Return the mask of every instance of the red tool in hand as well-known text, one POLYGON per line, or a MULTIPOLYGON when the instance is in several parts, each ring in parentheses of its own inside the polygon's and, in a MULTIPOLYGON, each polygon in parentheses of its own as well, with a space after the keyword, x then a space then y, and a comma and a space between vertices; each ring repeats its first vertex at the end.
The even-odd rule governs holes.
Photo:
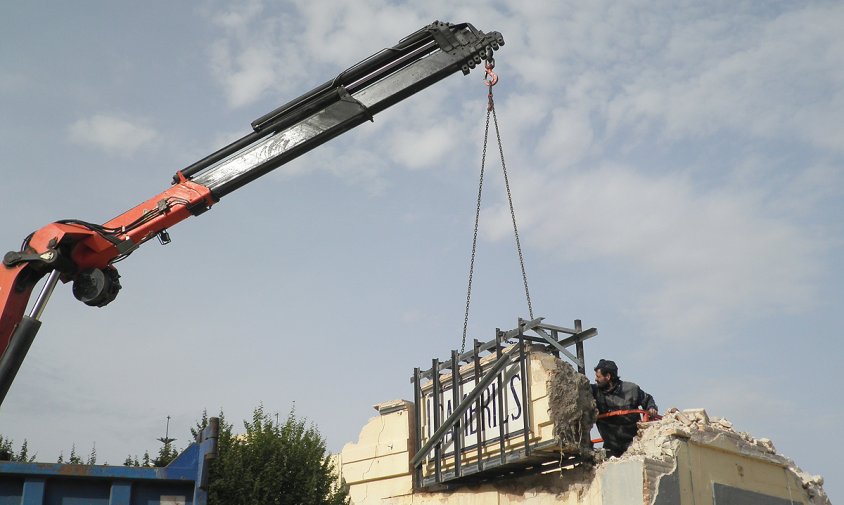
MULTIPOLYGON (((597 419, 603 419, 617 416, 635 414, 641 414, 643 423, 655 420, 661 420, 662 416, 658 414, 653 415, 652 416, 648 410, 638 409, 630 409, 626 410, 618 410, 597 415, 597 419)), ((598 438, 596 439, 591 439, 592 443, 603 443, 603 438, 598 438)))

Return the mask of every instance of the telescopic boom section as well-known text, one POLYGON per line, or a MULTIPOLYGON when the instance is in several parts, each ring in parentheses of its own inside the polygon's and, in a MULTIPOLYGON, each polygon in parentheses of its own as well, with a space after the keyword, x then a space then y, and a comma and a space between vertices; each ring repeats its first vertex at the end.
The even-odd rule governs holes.
POLYGON ((467 24, 435 22, 403 39, 394 47, 385 49, 351 67, 331 80, 254 121, 250 134, 176 173, 171 188, 101 225, 75 220, 64 220, 47 225, 26 238, 20 250, 6 253, 0 273, 0 404, 13 379, 40 324, 38 317, 43 307, 41 299, 29 317, 24 315, 34 285, 49 272, 58 271, 63 282, 73 282, 74 295, 88 305, 103 306, 113 300, 120 288, 119 277, 113 263, 124 258, 143 243, 156 236, 164 242, 169 241, 166 229, 187 218, 205 212, 222 197, 304 153, 372 118, 377 113, 458 71, 466 74, 505 43, 499 32, 484 33, 467 24))
POLYGON ((485 57, 487 48, 495 50, 505 42, 497 31, 487 35, 467 24, 457 25, 434 23, 399 42, 395 47, 383 50, 343 72, 335 78, 254 121, 252 133, 180 172, 175 178, 184 177, 210 188, 214 197, 219 198, 277 167, 362 123, 372 119, 373 115, 459 70, 466 74, 485 57))

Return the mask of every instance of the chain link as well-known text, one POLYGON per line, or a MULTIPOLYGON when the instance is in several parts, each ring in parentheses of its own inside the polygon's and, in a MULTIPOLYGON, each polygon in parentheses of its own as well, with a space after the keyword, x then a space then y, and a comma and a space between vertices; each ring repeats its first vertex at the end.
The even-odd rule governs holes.
POLYGON ((495 128, 506 188, 511 216, 514 230, 515 239, 521 270, 530 319, 533 320, 534 316, 532 306, 528 285, 526 271, 522 249, 520 244, 520 240, 514 208, 504 156, 502 144, 495 109, 493 103, 492 112, 493 120, 495 128))
POLYGON ((476 208, 470 264, 466 302, 465 309, 463 331, 460 355, 464 354, 467 334, 469 313, 474 266, 476 253, 478 229, 482 195, 485 162, 487 151, 489 127, 490 113, 491 109, 488 109, 486 119, 480 174, 479 185, 476 208))
MULTIPOLYGON (((490 115, 492 116, 498 145, 511 217, 513 225, 516 244, 523 281, 530 319, 534 318, 527 277, 514 208, 504 156, 502 142, 493 100, 492 85, 488 85, 488 103, 485 126, 479 185, 475 217, 468 283, 461 348, 460 355, 465 352, 473 274, 477 245, 477 238, 482 195, 484 173, 488 142, 490 115)), ((494 66, 494 59, 490 64, 494 66)))

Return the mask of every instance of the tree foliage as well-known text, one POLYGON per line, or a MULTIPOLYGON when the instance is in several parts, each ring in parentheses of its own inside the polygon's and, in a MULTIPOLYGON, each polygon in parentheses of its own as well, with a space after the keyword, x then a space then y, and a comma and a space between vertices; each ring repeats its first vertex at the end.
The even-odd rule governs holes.
POLYGON ((75 444, 73 444, 71 449, 70 456, 68 460, 68 463, 73 464, 83 464, 84 462, 82 458, 76 451, 75 444))
POLYGON ((36 455, 29 455, 28 442, 25 438, 20 449, 16 454, 13 447, 14 442, 10 439, 4 437, 0 434, 0 461, 31 462, 35 460, 36 455))
POLYGON ((127 456, 125 460, 123 460, 123 466, 130 466, 137 467, 150 468, 154 466, 153 461, 149 454, 149 451, 145 451, 144 456, 139 462, 137 453, 134 457, 131 454, 127 456))
MULTIPOLYGON (((328 457, 324 440, 315 427, 308 426, 291 411, 283 423, 276 422, 260 405, 253 411, 252 421, 244 421, 245 435, 234 435, 231 424, 226 423, 224 416, 220 413, 219 456, 211 465, 209 503, 233 505, 246 504, 286 504, 343 505, 348 504, 347 491, 338 486, 333 463, 328 457)), ((207 425, 207 415, 203 413, 203 418, 192 431, 196 434, 207 425)))
POLYGON ((164 467, 174 460, 175 460, 179 453, 173 445, 171 441, 167 440, 169 441, 164 442, 162 447, 159 451, 158 455, 152 462, 152 466, 157 467, 164 467))
MULTIPOLYGON (((210 469, 209 503, 230 505, 253 504, 269 505, 278 504, 349 505, 348 490, 338 484, 333 462, 329 457, 324 439, 315 427, 296 417, 292 409, 283 422, 279 422, 277 415, 269 416, 261 405, 253 411, 252 420, 244 420, 245 433, 237 436, 221 411, 219 419, 218 457, 212 461, 210 469)), ((178 452, 168 440, 160 450, 157 458, 153 459, 147 450, 140 461, 137 456, 128 456, 123 464, 127 466, 141 467, 164 466, 177 456, 178 452)), ((0 436, 0 460, 33 462, 35 457, 28 454, 28 444, 25 440, 19 451, 14 452, 13 441, 0 436)), ((72 444, 67 461, 62 451, 57 463, 96 465, 97 456, 95 444, 86 460, 72 444)), ((202 418, 192 430, 194 437, 207 426, 209 419, 205 411, 202 418)))

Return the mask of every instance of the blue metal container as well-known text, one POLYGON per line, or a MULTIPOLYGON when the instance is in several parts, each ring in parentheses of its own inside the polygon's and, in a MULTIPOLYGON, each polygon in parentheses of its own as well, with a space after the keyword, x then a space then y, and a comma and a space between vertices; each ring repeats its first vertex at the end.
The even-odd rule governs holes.
POLYGON ((217 450, 218 418, 209 418, 209 424, 191 445, 165 468, 145 468, 118 466, 35 463, 0 462, 0 505, 207 505, 208 467, 217 450))

